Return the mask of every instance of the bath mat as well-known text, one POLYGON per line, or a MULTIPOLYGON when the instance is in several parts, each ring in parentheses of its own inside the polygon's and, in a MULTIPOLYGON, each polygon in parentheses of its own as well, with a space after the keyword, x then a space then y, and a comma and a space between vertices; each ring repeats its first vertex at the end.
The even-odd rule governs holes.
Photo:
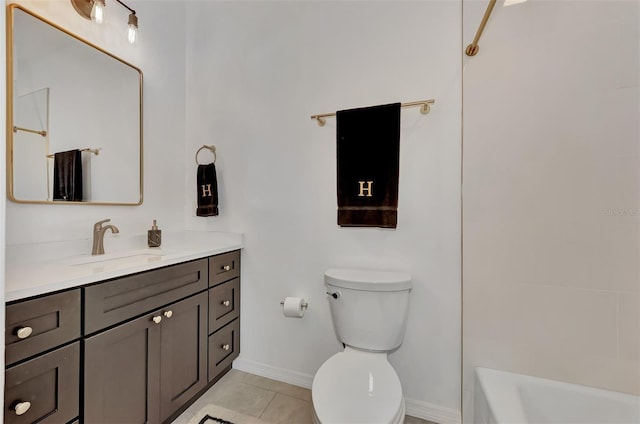
POLYGON ((198 424, 206 424, 210 422, 213 422, 223 424, 235 424, 230 421, 225 420, 220 418, 209 416, 211 415, 205 415, 205 417, 200 420, 198 424))
MULTIPOLYGON (((213 404, 208 404, 199 410, 186 424, 264 424, 268 424, 265 422, 256 417, 247 415, 213 404)), ((177 424, 180 422, 175 420, 173 424, 177 424)))

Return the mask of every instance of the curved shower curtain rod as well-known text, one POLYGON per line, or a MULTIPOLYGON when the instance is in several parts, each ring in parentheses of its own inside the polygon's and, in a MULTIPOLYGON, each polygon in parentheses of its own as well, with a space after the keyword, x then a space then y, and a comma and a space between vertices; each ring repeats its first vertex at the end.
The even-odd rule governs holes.
POLYGON ((465 53, 469 56, 474 56, 478 53, 479 49, 478 43, 484 29, 491 14, 497 0, 490 0, 481 22, 479 27, 474 38, 473 42, 466 47, 465 53))

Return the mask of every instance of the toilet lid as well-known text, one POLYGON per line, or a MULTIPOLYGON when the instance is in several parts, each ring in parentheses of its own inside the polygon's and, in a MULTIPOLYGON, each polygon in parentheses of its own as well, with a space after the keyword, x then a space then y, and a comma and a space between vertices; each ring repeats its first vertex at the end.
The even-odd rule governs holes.
POLYGON ((315 412, 321 423, 325 424, 338 423, 387 423, 396 422, 397 416, 402 411, 402 388, 398 377, 392 366, 388 363, 386 353, 361 352, 347 347, 344 352, 340 352, 327 360, 320 368, 314 377, 312 389, 312 401, 315 412))

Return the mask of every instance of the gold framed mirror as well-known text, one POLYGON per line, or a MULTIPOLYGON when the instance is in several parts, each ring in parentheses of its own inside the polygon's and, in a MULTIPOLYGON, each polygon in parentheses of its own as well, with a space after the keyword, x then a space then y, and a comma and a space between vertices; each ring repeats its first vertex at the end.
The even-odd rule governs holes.
POLYGON ((142 76, 141 70, 95 45, 16 4, 10 4, 7 13, 7 192, 10 200, 21 203, 118 205, 141 205, 143 200, 142 76))

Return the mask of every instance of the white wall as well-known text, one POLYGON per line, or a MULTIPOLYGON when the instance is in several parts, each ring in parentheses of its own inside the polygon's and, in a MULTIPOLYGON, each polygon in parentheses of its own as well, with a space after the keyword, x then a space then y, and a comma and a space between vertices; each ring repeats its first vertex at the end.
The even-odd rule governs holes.
MULTIPOLYGON (((631 393, 640 394, 639 261, 640 186, 639 129, 640 103, 640 3, 636 1, 532 1, 504 8, 499 2, 481 40, 478 56, 465 58, 464 81, 463 231, 464 379, 465 421, 472 422, 468 407, 472 400, 473 366, 483 366, 631 393)), ((472 40, 486 2, 464 2, 464 40, 472 40)))
POLYGON ((335 266, 409 270, 415 283, 404 345, 390 356, 402 382, 410 414, 443 422, 459 420, 460 392, 460 308, 461 4, 455 1, 394 2, 188 2, 187 7, 186 219, 188 228, 243 231, 247 247, 243 255, 242 308, 242 352, 237 367, 307 385, 320 364, 341 348, 334 334, 323 282, 323 271, 335 266), (402 109, 399 211, 398 228, 394 231, 337 228, 336 221, 335 119, 329 118, 326 127, 318 127, 309 115, 346 108, 433 98, 437 99, 430 115, 421 115, 418 109, 402 109), (220 217, 195 217, 195 151, 203 144, 215 144, 219 150, 217 163, 220 191, 220 217), (287 295, 305 297, 311 305, 303 320, 284 319, 279 301, 287 295))
POLYGON ((456 1, 388 2, 135 2, 140 22, 140 43, 130 48, 124 35, 126 13, 110 2, 108 12, 121 18, 107 21, 101 28, 79 17, 67 1, 20 0, 22 4, 144 70, 145 203, 140 207, 7 204, 7 244, 90 238, 92 223, 109 216, 125 235, 143 234, 154 217, 164 229, 183 227, 245 232, 243 274, 242 365, 308 385, 322 362, 341 348, 334 334, 322 279, 323 270, 334 265, 409 270, 415 279, 405 343, 390 358, 400 376, 411 414, 442 422, 459 420, 460 390, 460 215, 461 74, 460 63, 461 4, 456 1), (429 98, 437 99, 430 115, 421 115, 417 109, 403 109, 402 122, 399 226, 395 231, 337 228, 336 223, 335 166, 335 119, 320 129, 308 116, 337 109, 429 98), (221 217, 195 218, 195 151, 203 144, 217 144, 221 217), (279 302, 285 295, 303 295, 312 305, 303 320, 284 319, 279 302))
POLYGON ((185 21, 185 4, 178 1, 158 2, 154 1, 138 2, 131 6, 136 9, 140 25, 139 41, 133 46, 128 43, 126 33, 128 11, 114 2, 108 2, 105 22, 100 26, 77 15, 69 0, 19 0, 20 4, 142 69, 144 75, 143 112, 144 159, 144 204, 138 207, 70 205, 32 205, 7 202, 6 211, 7 217, 6 244, 11 245, 27 243, 91 238, 93 222, 109 217, 119 227, 121 236, 142 235, 150 228, 152 219, 157 218, 159 226, 164 230, 184 228, 184 133, 185 21))

